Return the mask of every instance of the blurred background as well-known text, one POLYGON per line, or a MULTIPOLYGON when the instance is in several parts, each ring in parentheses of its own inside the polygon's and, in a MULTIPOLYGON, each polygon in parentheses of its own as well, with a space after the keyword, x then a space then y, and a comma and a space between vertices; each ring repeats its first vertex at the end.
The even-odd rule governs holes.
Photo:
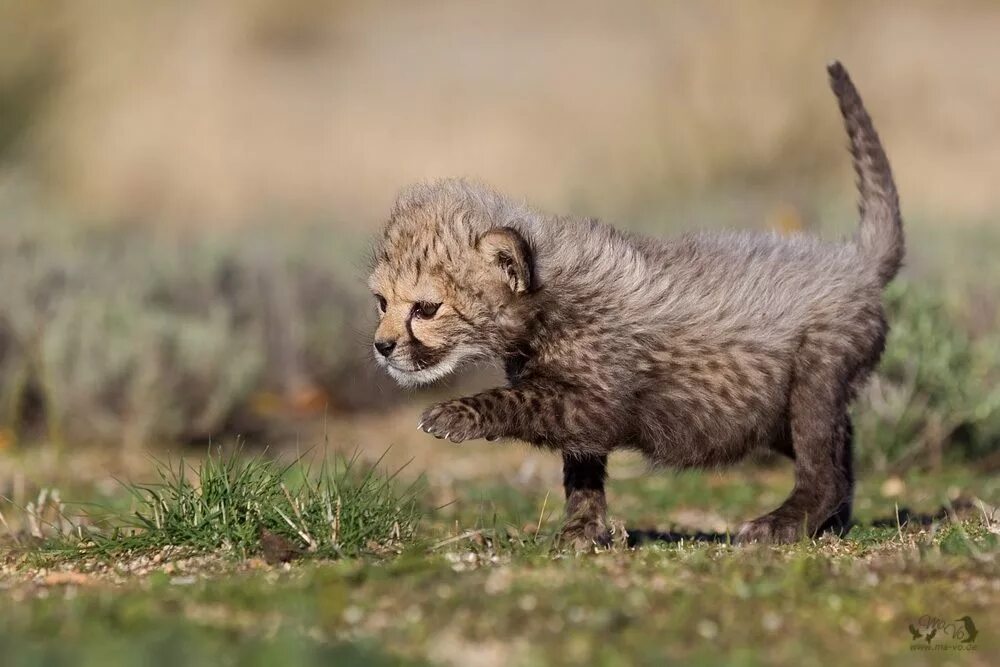
MULTIPOLYGON (((934 468, 948 461, 1000 467, 1000 315, 1000 75, 1000 4, 989 0, 957 2, 754 2, 480 3, 259 0, 160 3, 7 1, 0 3, 0 458, 3 489, 23 483, 18 462, 45 459, 53 471, 88 455, 103 472, 156 448, 182 449, 235 439, 276 448, 333 447, 400 462, 416 458, 414 471, 456 476, 480 471, 559 480, 555 457, 514 447, 445 446, 415 432, 416 415, 433 394, 402 393, 371 369, 369 345, 375 309, 364 287, 368 246, 399 189, 412 181, 443 176, 476 177, 548 211, 594 216, 655 235, 726 226, 846 236, 855 228, 853 179, 840 120, 823 69, 829 59, 843 59, 862 91, 894 165, 908 226, 908 268, 888 294, 895 329, 881 371, 856 407, 859 455, 866 469, 934 468)), ((474 374, 434 393, 452 393, 497 379, 474 374)))

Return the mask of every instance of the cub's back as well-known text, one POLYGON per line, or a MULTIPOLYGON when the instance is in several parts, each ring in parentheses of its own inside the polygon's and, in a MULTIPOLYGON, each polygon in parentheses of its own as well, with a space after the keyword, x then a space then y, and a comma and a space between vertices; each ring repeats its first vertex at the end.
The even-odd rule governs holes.
POLYGON ((775 333, 800 331, 818 316, 825 317, 828 311, 851 307, 851 303, 859 300, 880 299, 880 289, 865 271, 853 245, 827 243, 811 237, 784 237, 774 234, 748 232, 692 233, 674 241, 653 245, 651 253, 662 270, 660 278, 670 307, 661 314, 668 320, 696 324, 707 320, 719 325, 769 329, 775 333))

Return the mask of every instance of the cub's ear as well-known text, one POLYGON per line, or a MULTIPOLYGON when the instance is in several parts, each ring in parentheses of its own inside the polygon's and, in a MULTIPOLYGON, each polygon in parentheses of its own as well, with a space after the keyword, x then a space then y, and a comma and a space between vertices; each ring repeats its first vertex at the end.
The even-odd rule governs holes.
POLYGON ((481 236, 477 244, 477 248, 487 261, 500 269, 501 274, 514 294, 526 292, 531 287, 531 262, 530 249, 524 238, 516 231, 508 226, 494 229, 481 236))

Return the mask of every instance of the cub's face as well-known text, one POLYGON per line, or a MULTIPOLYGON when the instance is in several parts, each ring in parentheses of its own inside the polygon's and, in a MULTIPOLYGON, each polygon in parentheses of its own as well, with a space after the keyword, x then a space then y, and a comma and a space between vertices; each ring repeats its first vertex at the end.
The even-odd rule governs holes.
POLYGON ((430 383, 454 371, 461 362, 486 355, 486 341, 482 335, 484 321, 477 327, 476 320, 485 320, 485 313, 443 275, 437 271, 425 270, 418 272, 414 270, 395 271, 391 266, 378 266, 374 271, 370 281, 378 312, 379 320, 374 336, 373 351, 376 361, 402 386, 412 386, 430 383))
POLYGON ((374 268, 369 281, 379 318, 373 341, 373 353, 376 361, 402 386, 413 386, 430 383, 451 373, 464 362, 478 358, 495 358, 504 348, 505 324, 512 306, 527 286, 527 266, 520 237, 508 229, 492 230, 478 237, 463 233, 444 233, 434 228, 427 237, 411 233, 403 234, 393 227, 376 247, 374 268))

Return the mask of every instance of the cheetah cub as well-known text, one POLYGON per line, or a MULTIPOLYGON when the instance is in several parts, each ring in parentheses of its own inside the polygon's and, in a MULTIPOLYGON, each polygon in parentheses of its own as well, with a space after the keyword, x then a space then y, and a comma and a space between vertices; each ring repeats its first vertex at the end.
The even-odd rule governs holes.
POLYGON ((736 541, 786 543, 830 529, 842 533, 848 529, 853 495, 852 434, 848 405, 880 359, 888 329, 880 292, 900 268, 905 248, 897 192, 885 151, 845 67, 834 61, 827 70, 844 119, 860 193, 860 227, 852 242, 829 243, 810 237, 748 232, 696 233, 669 240, 648 239, 592 220, 545 215, 483 186, 456 179, 408 188, 399 198, 374 249, 370 283, 381 316, 374 337, 375 359, 402 386, 431 383, 471 360, 497 360, 505 368, 508 385, 429 407, 419 425, 424 432, 452 441, 513 438, 558 451, 563 459, 567 515, 562 537, 575 545, 609 542, 604 483, 609 452, 619 449, 638 450, 657 465, 681 468, 731 463, 757 448, 770 448, 794 459, 795 488, 779 508, 740 527, 736 541))

